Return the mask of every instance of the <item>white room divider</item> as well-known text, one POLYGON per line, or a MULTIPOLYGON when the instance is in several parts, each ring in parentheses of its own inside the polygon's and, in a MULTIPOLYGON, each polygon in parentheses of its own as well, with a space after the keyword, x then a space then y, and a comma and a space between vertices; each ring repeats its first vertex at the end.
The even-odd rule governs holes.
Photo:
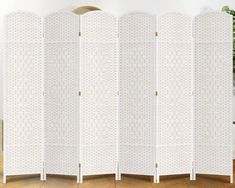
POLYGON ((156 123, 156 98, 155 94, 156 88, 156 39, 155 35, 156 27, 155 29, 156 20, 154 15, 144 13, 140 13, 132 13, 125 15, 120 18, 119 32, 120 50, 120 120, 119 129, 120 139, 119 143, 120 151, 120 173, 127 174, 138 174, 155 176, 155 159, 156 147, 155 143, 156 123))
POLYGON ((233 181, 232 140, 232 75, 233 71, 232 66, 232 17, 225 13, 213 12, 200 15, 195 18, 193 30, 195 40, 194 47, 195 54, 194 61, 195 70, 194 74, 195 80, 195 156, 195 172, 198 174, 211 174, 226 175, 231 177, 231 182, 233 181))
POLYGON ((79 110, 79 64, 80 51, 79 40, 79 17, 73 13, 59 12, 50 15, 45 18, 44 28, 45 34, 44 45, 45 43, 45 174, 58 174, 79 176, 79 166, 78 168, 79 160, 79 110))
POLYGON ((115 174, 115 179, 120 180, 122 174, 150 175, 158 182, 162 175, 190 174, 190 180, 196 180, 196 174, 210 174, 230 176, 233 182, 232 139, 232 17, 224 13, 214 12, 203 14, 194 18, 178 13, 170 13, 159 16, 157 21, 155 15, 139 12, 130 13, 118 18, 101 11, 92 11, 81 15, 65 12, 58 12, 47 16, 43 21, 39 16, 25 12, 10 13, 6 18, 6 61, 4 69, 4 183, 8 175, 40 174, 43 181, 47 174, 55 174, 77 176, 77 182, 83 182, 83 176, 101 174, 115 174))
POLYGON ((6 182, 6 176, 28 174, 41 174, 41 178, 43 178, 43 146, 44 148, 43 139, 43 72, 42 33, 42 19, 38 16, 34 14, 26 12, 16 12, 9 14, 6 18, 6 62, 4 69, 4 166, 4 171, 3 182, 6 182))
POLYGON ((159 34, 158 41, 158 79, 159 95, 158 112, 157 141, 158 165, 159 163, 158 174, 159 176, 163 175, 178 174, 192 174, 193 160, 193 111, 192 80, 192 34, 192 24, 191 17, 180 13, 168 13, 158 17, 158 30, 159 34))
POLYGON ((81 117, 80 121, 81 127, 81 177, 80 181, 82 182, 82 176, 86 175, 103 174, 117 174, 118 149, 118 145, 117 141, 118 137, 118 61, 117 57, 118 53, 117 48, 117 34, 118 29, 117 24, 117 18, 107 13, 100 11, 92 11, 81 16, 81 80, 81 117))

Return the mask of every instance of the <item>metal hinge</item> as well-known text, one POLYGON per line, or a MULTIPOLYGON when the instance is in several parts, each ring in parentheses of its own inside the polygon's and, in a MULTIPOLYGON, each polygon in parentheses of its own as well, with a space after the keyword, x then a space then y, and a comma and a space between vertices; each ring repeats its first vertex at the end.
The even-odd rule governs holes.
POLYGON ((80 37, 81 36, 81 32, 78 32, 78 36, 80 37))
POLYGON ((156 163, 155 166, 155 168, 158 168, 158 163, 156 163))
POLYGON ((158 32, 155 32, 155 33, 156 38, 159 34, 158 32))
POLYGON ((81 96, 81 91, 79 91, 78 94, 78 96, 81 96))
POLYGON ((159 95, 158 91, 156 91, 155 94, 157 97, 159 95))
POLYGON ((78 166, 79 170, 81 167, 81 163, 79 163, 78 166))

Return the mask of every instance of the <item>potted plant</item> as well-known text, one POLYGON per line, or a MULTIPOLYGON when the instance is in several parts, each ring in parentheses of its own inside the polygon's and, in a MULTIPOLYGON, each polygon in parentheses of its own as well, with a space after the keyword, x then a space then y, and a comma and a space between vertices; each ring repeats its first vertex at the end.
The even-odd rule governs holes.
MULTIPOLYGON (((231 10, 228 6, 224 6, 222 9, 222 11, 223 11, 233 16, 233 85, 235 89, 235 10, 231 10)), ((234 92, 235 94, 235 91, 234 92)))

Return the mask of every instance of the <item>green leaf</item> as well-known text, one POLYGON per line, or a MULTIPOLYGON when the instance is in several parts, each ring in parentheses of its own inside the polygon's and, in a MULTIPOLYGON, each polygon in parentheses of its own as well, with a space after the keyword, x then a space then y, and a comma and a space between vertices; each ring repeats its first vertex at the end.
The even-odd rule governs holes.
POLYGON ((235 10, 230 10, 228 6, 224 6, 222 9, 222 11, 227 13, 233 16, 233 32, 234 30, 233 37, 233 71, 235 75, 235 10))
POLYGON ((228 6, 224 6, 222 9, 222 11, 225 11, 226 12, 230 10, 228 6))

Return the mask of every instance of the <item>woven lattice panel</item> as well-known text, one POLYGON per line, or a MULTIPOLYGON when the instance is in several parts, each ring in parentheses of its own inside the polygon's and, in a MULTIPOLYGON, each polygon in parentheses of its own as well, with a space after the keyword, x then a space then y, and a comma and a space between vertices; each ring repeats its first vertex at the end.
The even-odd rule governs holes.
POLYGON ((155 16, 144 13, 133 13, 122 16, 120 19, 119 31, 120 49, 120 124, 120 142, 119 140, 120 148, 120 173, 140 174, 149 175, 154 175, 155 159, 155 133, 156 119, 155 114, 156 106, 155 99, 156 101, 155 90, 156 73, 155 60, 156 55, 155 28, 155 16))
POLYGON ((6 60, 4 74, 4 138, 4 175, 30 174, 43 173, 43 107, 43 84, 42 41, 42 22, 41 18, 33 14, 25 12, 17 12, 9 14, 6 18, 6 60))
POLYGON ((79 98, 78 94, 79 88, 79 35, 78 37, 79 29, 79 17, 75 14, 64 12, 59 12, 50 15, 45 18, 45 172, 49 174, 54 174, 77 175, 79 158, 79 98))
POLYGON ((82 175, 103 174, 116 173, 117 155, 117 144, 118 122, 117 118, 118 102, 118 72, 117 49, 117 19, 113 16, 101 11, 93 11, 81 16, 81 98, 81 127, 82 133, 81 142, 81 151, 82 175))
POLYGON ((191 19, 189 16, 177 13, 168 13, 159 17, 158 22, 159 40, 158 54, 159 52, 158 61, 158 78, 159 98, 158 115, 159 119, 157 129, 157 158, 159 165, 159 169, 158 171, 159 175, 164 175, 177 174, 190 173, 192 168, 193 154, 193 139, 192 102, 192 34, 191 19))
POLYGON ((195 41, 195 59, 194 57, 195 65, 195 128, 195 151, 196 173, 218 174, 225 175, 232 175, 232 19, 229 15, 222 13, 212 12, 197 16, 193 24, 195 41))

